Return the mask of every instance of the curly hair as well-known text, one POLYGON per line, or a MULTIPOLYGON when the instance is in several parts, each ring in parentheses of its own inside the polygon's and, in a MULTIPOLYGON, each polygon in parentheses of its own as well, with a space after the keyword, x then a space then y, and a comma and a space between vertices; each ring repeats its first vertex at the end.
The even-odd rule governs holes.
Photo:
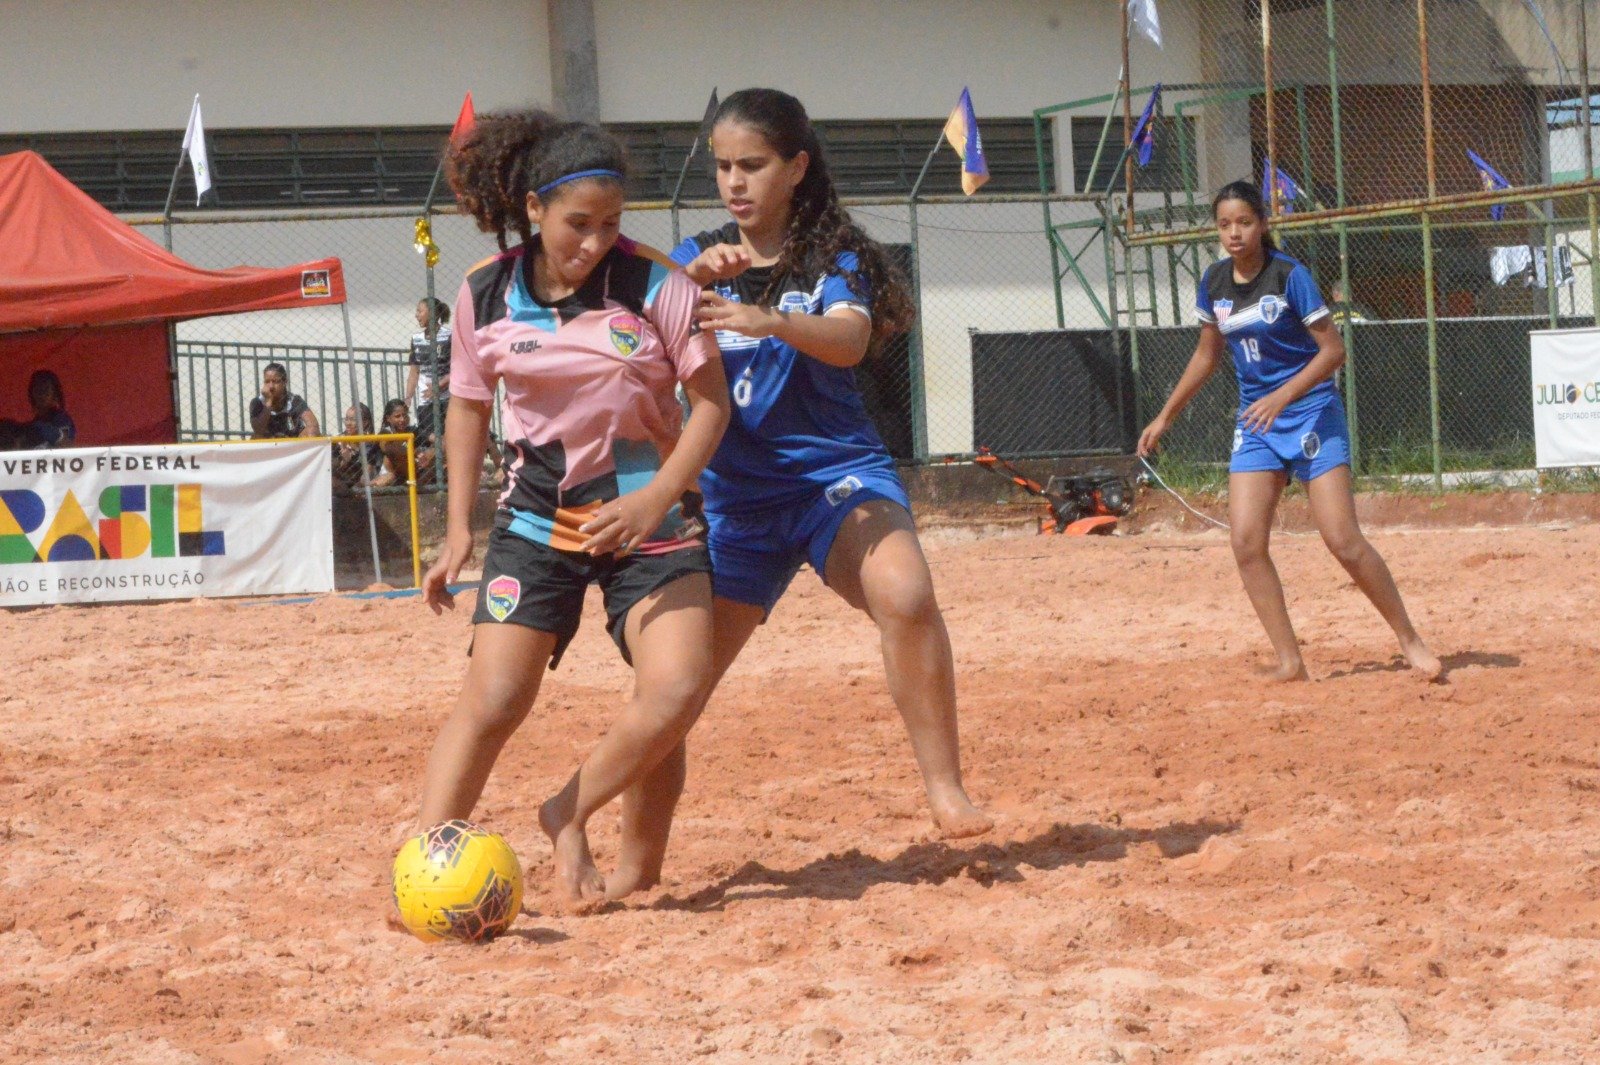
MULTIPOLYGON (((524 242, 531 241, 532 229, 526 210, 527 195, 548 183, 584 170, 605 170, 626 174, 625 150, 615 137, 594 124, 564 121, 545 111, 491 113, 478 117, 472 131, 450 147, 446 159, 446 177, 461 207, 475 219, 481 231, 494 234, 501 250, 507 250, 507 233, 516 233, 524 242)), ((563 184, 543 198, 548 204, 570 187, 563 184)), ((584 180, 611 181, 621 186, 623 179, 601 175, 584 180)))
POLYGON ((759 133, 782 159, 791 160, 804 150, 809 160, 806 172, 793 192, 788 229, 763 302, 771 301, 786 274, 820 275, 837 270, 838 256, 845 251, 855 254, 857 266, 845 276, 851 291, 873 308, 870 350, 877 351, 885 338, 909 329, 916 315, 905 280, 882 246, 864 233, 840 202, 818 137, 802 103, 792 95, 773 89, 757 88, 738 91, 722 101, 714 117, 713 126, 726 121, 742 124, 759 133))

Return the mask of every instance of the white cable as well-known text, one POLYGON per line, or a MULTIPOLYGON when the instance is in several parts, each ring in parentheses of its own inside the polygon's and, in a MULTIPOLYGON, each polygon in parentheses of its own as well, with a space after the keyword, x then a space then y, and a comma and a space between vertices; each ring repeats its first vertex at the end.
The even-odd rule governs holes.
POLYGON ((1230 526, 1211 517, 1199 511, 1188 503, 1179 493, 1164 481, 1143 455, 1139 456, 1140 461, 1158 485, 1178 500, 1180 504, 1196 516, 1217 527, 1226 530, 1230 530, 1230 526))

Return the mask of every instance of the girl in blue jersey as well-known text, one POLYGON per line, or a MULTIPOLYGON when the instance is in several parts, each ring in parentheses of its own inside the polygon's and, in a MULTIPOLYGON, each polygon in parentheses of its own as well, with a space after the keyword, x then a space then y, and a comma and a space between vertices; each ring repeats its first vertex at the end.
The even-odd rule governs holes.
POLYGON ((1361 534, 1354 509, 1347 419, 1332 377, 1345 359, 1344 347, 1308 268, 1278 251, 1265 226, 1266 211, 1259 188, 1242 180, 1225 186, 1214 199, 1213 215, 1228 258, 1207 268, 1196 295, 1202 335, 1191 361, 1159 414, 1142 432, 1137 449, 1142 456, 1154 452, 1162 435, 1219 366, 1225 346, 1233 354, 1241 403, 1230 465, 1229 500, 1232 546, 1245 588, 1278 656, 1274 679, 1303 680, 1307 676, 1277 573, 1268 550, 1271 525, 1276 506, 1291 473, 1305 482, 1313 518, 1327 546, 1394 630, 1406 661, 1430 680, 1439 677, 1443 666, 1416 632, 1385 561, 1361 534))
MULTIPOLYGON (((961 780, 952 651, 902 487, 887 450, 867 414, 852 371, 878 340, 909 325, 914 310, 883 249, 863 233, 840 205, 816 136, 800 101, 774 89, 749 89, 730 95, 717 110, 710 139, 721 197, 734 220, 684 241, 671 254, 694 282, 708 287, 701 304, 701 326, 716 329, 733 401, 730 426, 701 479, 713 566, 716 669, 719 678, 777 602, 802 563, 808 562, 830 588, 878 624, 890 691, 906 724, 938 828, 950 838, 981 833, 992 823, 968 798, 961 780)), ((619 894, 657 881, 673 808, 685 781, 683 746, 624 800, 622 864, 606 881, 619 894)))

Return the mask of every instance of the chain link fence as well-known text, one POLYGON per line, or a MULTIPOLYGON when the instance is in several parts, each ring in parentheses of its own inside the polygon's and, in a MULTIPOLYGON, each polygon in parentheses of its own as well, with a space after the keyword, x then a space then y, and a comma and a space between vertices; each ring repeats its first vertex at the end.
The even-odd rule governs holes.
MULTIPOLYGON (((1350 358, 1341 374, 1360 472, 1524 469, 1533 463, 1527 331, 1594 322, 1600 279, 1594 265, 1597 220, 1586 30, 1577 0, 1261 0, 1201 0, 1201 82, 1188 70, 1132 71, 1131 90, 1036 111, 1040 193, 869 197, 845 201, 859 223, 898 258, 920 309, 916 328, 857 369, 858 381, 889 448, 901 461, 924 462, 991 449, 1007 457, 1125 454, 1180 375, 1195 346, 1194 301, 1198 277, 1221 254, 1210 228, 1210 193, 1229 180, 1277 175, 1275 234, 1286 251, 1310 266, 1344 333, 1350 358), (1134 170, 1134 196, 1126 196, 1123 112, 1137 115, 1158 80, 1153 161, 1134 170)), ((429 277, 411 245, 418 209, 384 208, 271 214, 195 213, 172 219, 173 250, 201 267, 290 263, 334 254, 344 261, 360 400, 376 411, 404 392, 408 349, 429 277)), ((350 399, 340 315, 323 309, 214 318, 178 325, 178 407, 184 439, 240 435, 265 361, 280 361, 325 427, 338 427, 350 399)), ((1167 458, 1223 467, 1231 443, 1236 397, 1230 374, 1220 374, 1164 441, 1167 458)), ((497 249, 470 221, 448 210, 433 215, 436 295, 449 305, 469 267, 497 249)), ((728 218, 718 203, 634 204, 624 222, 629 236, 663 250, 728 218)), ((144 220, 144 232, 161 241, 161 221, 144 220)))
MULTIPOLYGON (((1534 465, 1527 332, 1594 323, 1600 284, 1593 259, 1597 246, 1593 117, 1600 104, 1589 83, 1586 12, 1578 0, 1254 0, 1247 4, 1201 0, 1203 83, 1179 82, 1189 71, 1144 68, 1133 73, 1129 107, 1136 116, 1155 82, 1166 82, 1157 104, 1156 165, 1138 169, 1131 204, 1120 168, 1096 182, 1110 191, 1117 230, 1109 241, 1122 300, 1116 322, 1135 326, 1129 338, 1140 418, 1148 418, 1166 398, 1194 347, 1193 292, 1204 267, 1222 256, 1209 229, 1210 193, 1230 180, 1249 178, 1267 191, 1279 245, 1309 266, 1345 335, 1350 358, 1341 374, 1360 472, 1395 473, 1525 469, 1534 465)), ((1236 394, 1231 381, 1213 383, 1164 442, 1169 459, 1220 465, 1227 460, 1236 394)), ((1042 110, 1042 115, 1106 114, 1106 99, 1042 110)), ((1122 117, 1118 102, 1107 156, 1121 161, 1122 117)))
MULTIPOLYGON (((1110 453, 1124 444, 1115 412, 1130 383, 1107 352, 1063 350, 1056 334, 1060 319, 1041 216, 1045 195, 921 198, 914 208, 904 197, 846 201, 859 224, 888 248, 913 288, 921 312, 912 334, 897 338, 857 369, 858 384, 891 452, 904 462, 970 454, 982 445, 1015 454, 1110 453), (1058 372, 1063 358, 1074 362, 1072 372, 1058 372)), ((358 399, 379 415, 388 399, 403 398, 417 302, 427 294, 427 272, 411 244, 417 209, 181 214, 171 220, 173 251, 201 267, 220 268, 245 263, 281 264, 332 255, 344 261, 358 399)), ((344 325, 338 310, 322 309, 223 316, 181 323, 176 328, 178 410, 181 439, 206 439, 248 436, 247 408, 269 361, 288 367, 291 391, 302 395, 327 431, 337 429, 352 401, 344 356, 344 325)), ((449 210, 432 215, 433 238, 440 254, 433 281, 437 297, 452 305, 461 280, 474 264, 498 249, 470 220, 449 210)), ((682 238, 723 225, 728 217, 720 205, 637 205, 625 216, 624 231, 641 242, 666 251, 682 238)), ((1053 197, 1055 209, 1098 224, 1103 207, 1085 197, 1053 197)), ((1091 298, 1079 293, 1066 296, 1067 319, 1088 329, 1100 321, 1091 298)), ((143 219, 137 227, 157 242, 166 239, 162 222, 143 219)), ((1092 267, 1098 289, 1105 290, 1106 269, 1102 261, 1092 267)))

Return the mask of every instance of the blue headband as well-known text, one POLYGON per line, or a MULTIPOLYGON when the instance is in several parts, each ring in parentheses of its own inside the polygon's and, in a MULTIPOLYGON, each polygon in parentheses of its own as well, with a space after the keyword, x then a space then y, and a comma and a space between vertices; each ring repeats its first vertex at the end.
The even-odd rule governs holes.
POLYGON ((622 182, 624 175, 616 170, 602 168, 583 170, 563 176, 547 183, 536 190, 536 194, 542 198, 547 192, 563 184, 581 179, 595 177, 608 177, 622 182))

